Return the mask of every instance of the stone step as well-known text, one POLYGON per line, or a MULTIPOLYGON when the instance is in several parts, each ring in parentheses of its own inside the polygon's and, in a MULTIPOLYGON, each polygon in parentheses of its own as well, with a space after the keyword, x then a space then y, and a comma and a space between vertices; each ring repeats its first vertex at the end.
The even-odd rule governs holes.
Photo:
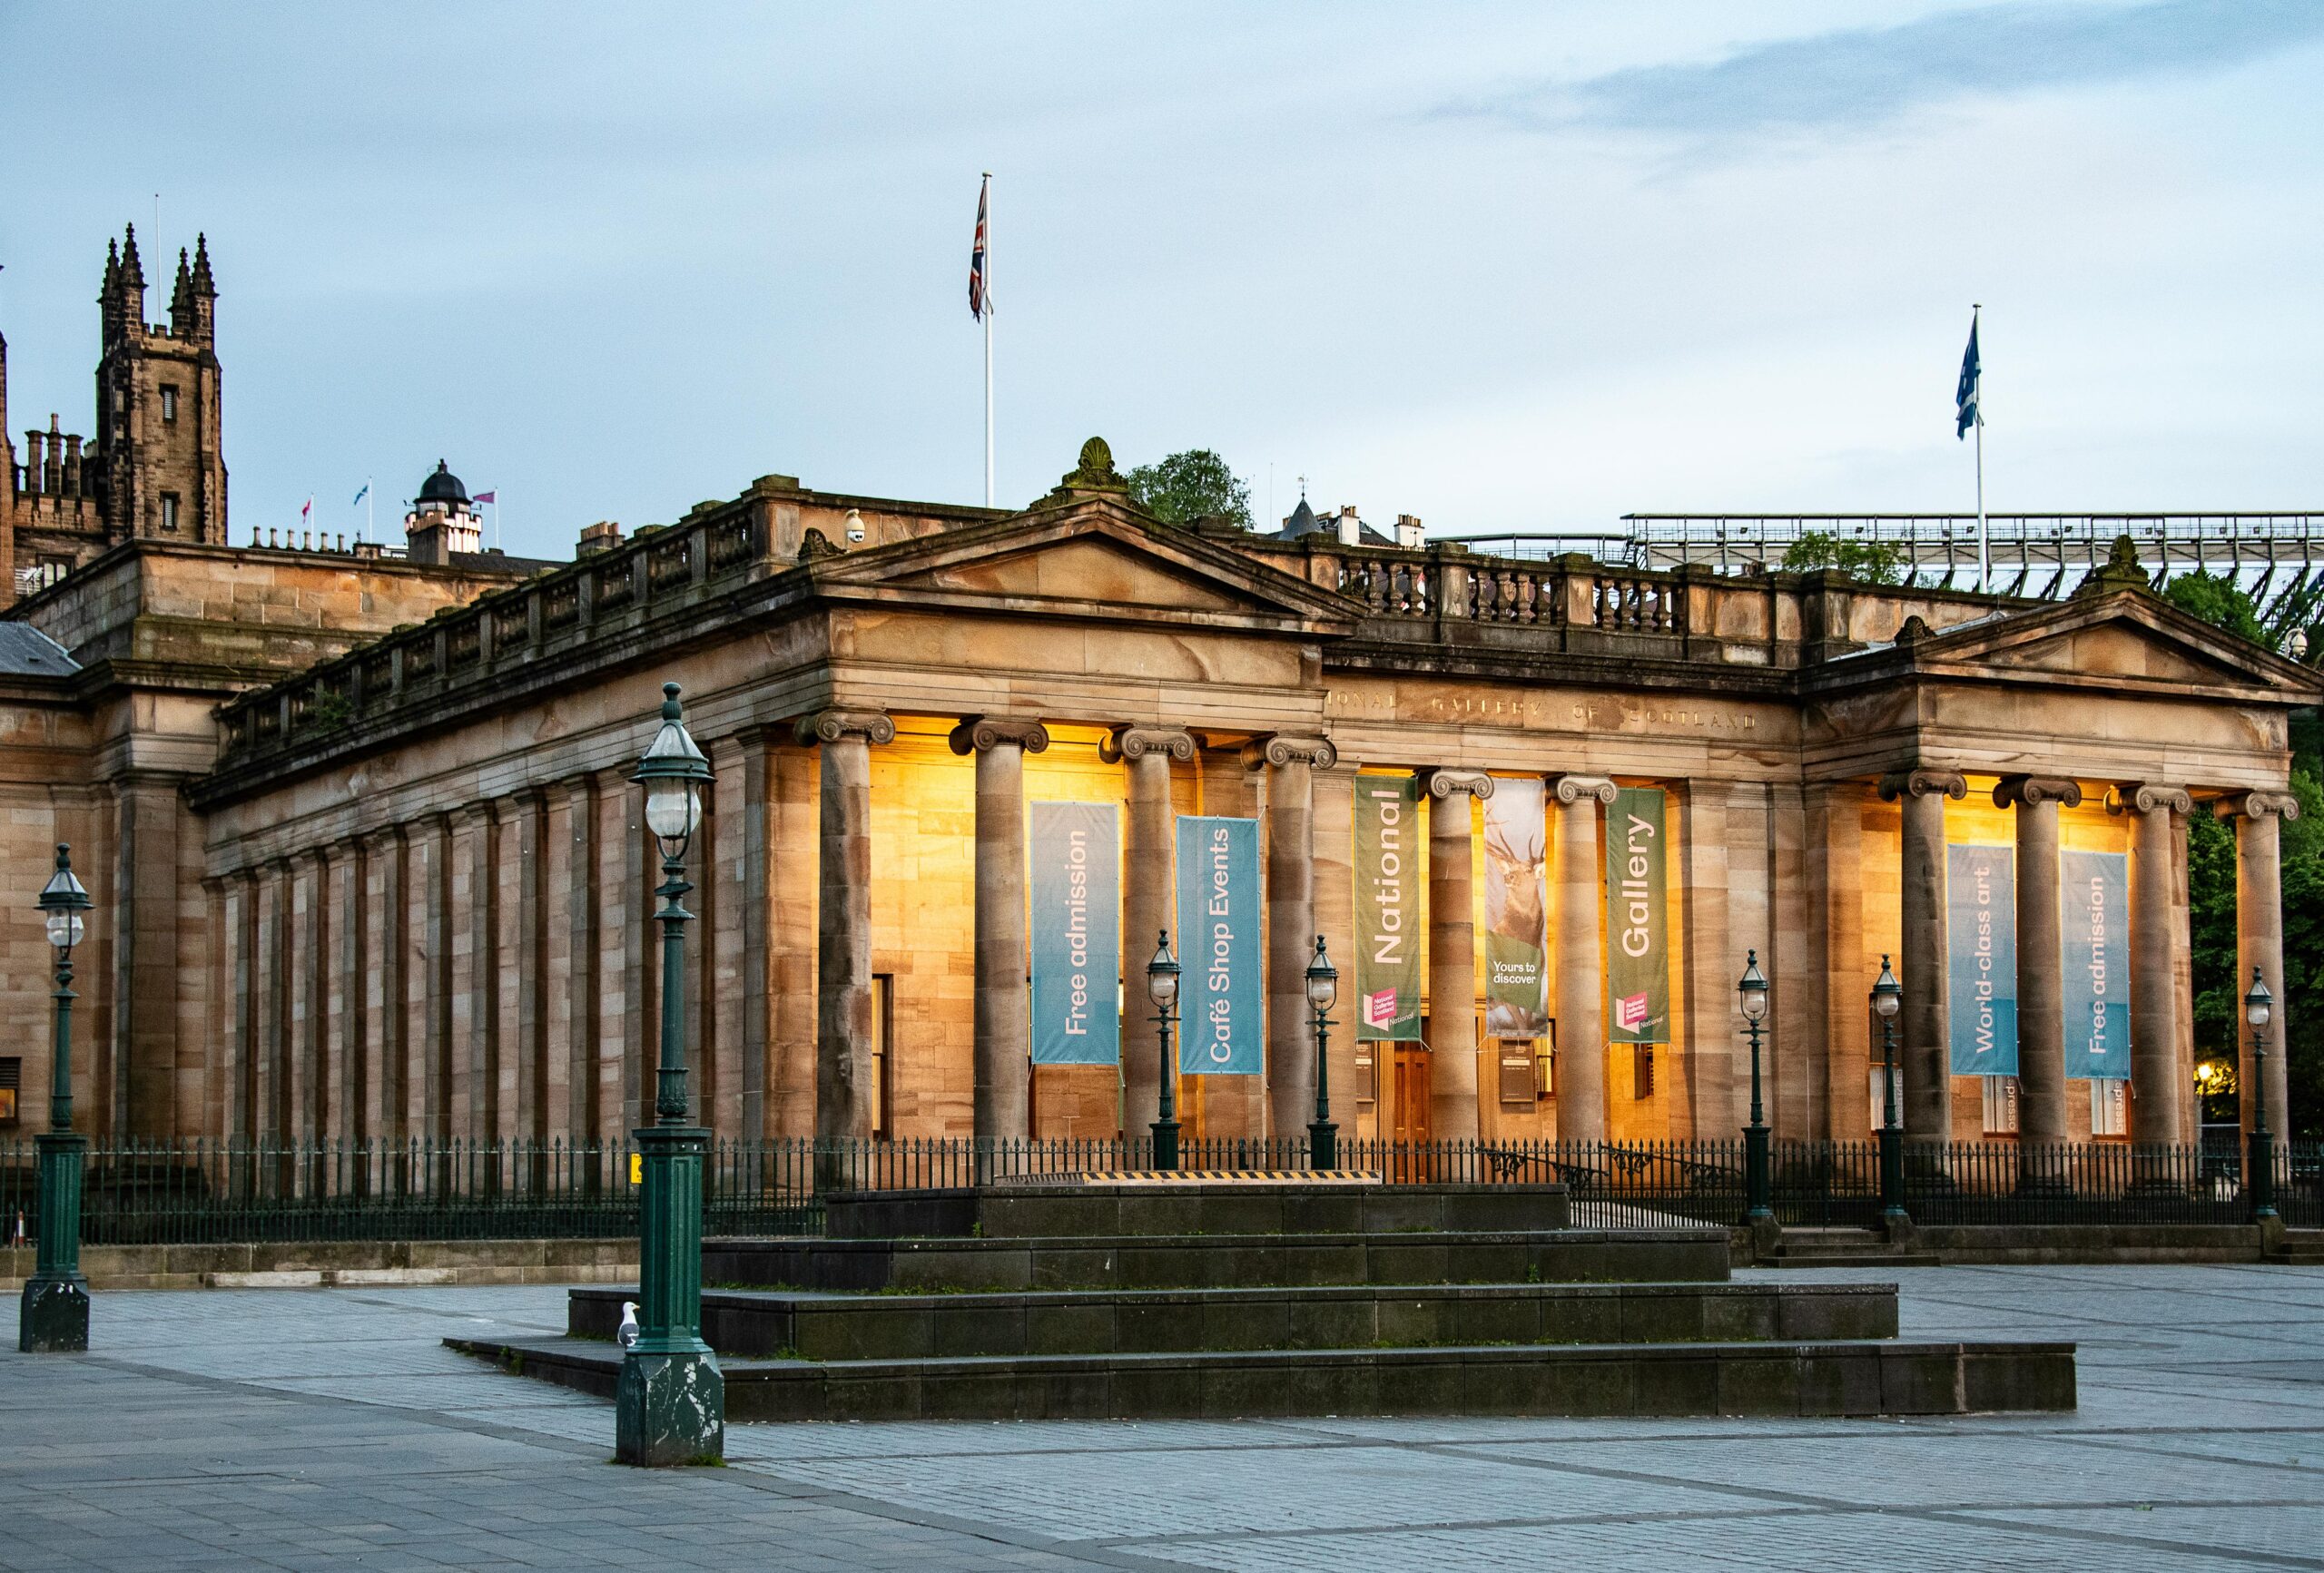
POLYGON ((713 1239, 704 1244, 703 1280, 710 1287, 850 1292, 986 1293, 1075 1289, 1201 1288, 1437 1283, 1719 1283, 1728 1277, 1729 1235, 1725 1229, 1346 1234, 856 1239, 713 1239))
POLYGON ((825 1234, 832 1238, 960 1237, 1019 1238, 1477 1232, 1529 1232, 1566 1228, 1571 1219, 1566 1186, 1542 1184, 1443 1184, 1403 1185, 1277 1178, 1258 1184, 1158 1175, 1148 1180, 1084 1183, 1067 1175, 1047 1183, 923 1190, 835 1193, 825 1199, 825 1234))
POLYGON ((1883 1267, 1931 1266, 1939 1264, 1941 1258, 1932 1252, 1896 1246, 1878 1232, 1854 1227, 1786 1228, 1777 1254, 1762 1264, 1785 1267, 1883 1267))
MULTIPOLYGON (((793 1357, 812 1361, 1491 1344, 1569 1344, 1888 1338, 1898 1331, 1894 1284, 1802 1285, 1671 1283, 1144 1290, 976 1295, 828 1295, 708 1291, 703 1296, 703 1337, 724 1355, 793 1357)), ((611 1339, 635 1288, 586 1288, 568 1295, 568 1331, 576 1336, 611 1339)))
MULTIPOLYGON (((729 1421, 1212 1418, 1385 1415, 1663 1416, 1728 1414, 1806 1416, 1936 1415, 1995 1411, 2068 1411, 2076 1405, 2072 1343, 1827 1342, 1287 1351, 825 1362, 721 1359, 729 1421)), ((609 1342, 575 1339, 516 1342, 446 1339, 447 1345, 521 1374, 611 1397, 623 1357, 609 1342)))

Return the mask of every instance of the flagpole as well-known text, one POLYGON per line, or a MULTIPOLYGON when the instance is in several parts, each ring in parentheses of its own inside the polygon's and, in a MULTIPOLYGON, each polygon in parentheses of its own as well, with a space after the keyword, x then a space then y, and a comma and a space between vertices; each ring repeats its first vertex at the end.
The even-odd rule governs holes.
POLYGON ((982 323, 984 330, 985 505, 988 508, 996 507, 994 419, 992 270, 991 258, 991 231, 989 208, 990 171, 983 173, 986 205, 982 323))
POLYGON ((1975 416, 1976 441, 1975 445, 1976 494, 1980 560, 1980 593, 1991 593, 1989 535, 1983 487, 1982 458, 1984 422, 1982 411, 1982 351, 1981 336, 1978 332, 1981 320, 1981 304, 1973 303, 1973 337, 1979 341, 1975 416))

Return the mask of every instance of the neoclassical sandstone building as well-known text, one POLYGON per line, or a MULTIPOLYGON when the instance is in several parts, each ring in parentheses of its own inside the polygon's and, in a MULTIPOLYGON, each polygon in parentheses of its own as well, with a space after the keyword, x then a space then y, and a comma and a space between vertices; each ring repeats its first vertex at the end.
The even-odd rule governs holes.
POLYGON ((701 1118, 722 1135, 1108 1135, 1154 1118, 1159 1060, 1143 968, 1174 911, 1174 815, 1255 818, 1262 828, 1266 978, 1264 1075, 1183 1077, 1181 1116, 1202 1136, 1295 1135, 1311 1115, 1314 1063, 1299 974, 1322 933, 1344 978, 1329 1070, 1335 1114, 1351 1135, 1651 1139, 1730 1136, 1745 1119, 1748 1074, 1734 981, 1754 949, 1772 981, 1767 1100, 1779 1135, 1859 1138, 1875 1125, 1878 1034, 1866 996, 1886 953, 1901 975, 1904 1118, 1917 1136, 2192 1139, 2185 816, 2234 816, 2245 952, 2281 994, 2276 850, 2290 710, 2318 701, 2317 674, 2175 612, 2120 562, 2054 603, 1862 585, 1833 575, 1630 571, 1576 557, 1529 563, 1437 546, 1347 545, 1330 525, 1294 539, 1161 523, 1137 507, 1096 441, 1054 491, 1021 512, 917 505, 812 491, 783 476, 631 538, 593 526, 575 561, 547 567, 455 552, 440 561, 129 536, 13 609, 0 690, 0 781, 21 900, 5 903, 6 1038, 25 1088, 44 1085, 47 951, 32 903, 54 840, 69 841, 99 906, 84 957, 83 1111, 98 1132, 207 1137, 601 1137, 639 1124, 657 1018, 647 909, 654 870, 630 773, 672 680, 717 775, 694 854, 690 992, 701 1118), (1054 799, 1119 806, 1123 1065, 1028 1065, 1028 802, 1054 799), (1419 1040, 1356 1042, 1357 801, 1414 780, 1426 967, 1419 1040), (1957 1074, 1947 847, 1996 849, 2013 869, 2019 1078, 1957 1074), (1543 791, 1538 839, 1551 1039, 1486 1037, 1486 798, 1543 791), (2082 852, 2118 854, 2127 877, 2129 1085, 2072 1075, 2063 868, 2082 852), (1649 1047, 1622 1043, 1606 983, 1644 861, 1605 900, 1616 789, 1659 788, 1669 1010, 1649 1047))

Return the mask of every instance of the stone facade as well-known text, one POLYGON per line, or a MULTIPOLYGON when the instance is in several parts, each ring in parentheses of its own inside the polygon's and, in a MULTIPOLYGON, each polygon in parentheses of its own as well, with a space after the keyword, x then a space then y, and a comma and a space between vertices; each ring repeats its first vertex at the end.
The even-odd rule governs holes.
MULTIPOLYGON (((70 653, 58 670, 0 670, 0 821, 24 898, 0 910, 0 1003, 26 1088, 45 1085, 47 951, 32 902, 56 841, 69 841, 98 907, 81 959, 80 1110, 92 1132, 134 1136, 599 1138, 641 1124, 658 1027, 649 854, 630 772, 671 680, 717 775, 693 852, 687 1002, 700 1116, 722 1136, 1104 1136, 1152 1120, 1159 1081, 1143 966, 1171 909, 1173 812, 1256 817, 1267 880, 1270 1076, 1182 1078, 1177 1109, 1197 1136, 1297 1135, 1314 1077, 1298 972, 1321 932, 1343 965, 1329 1083, 1343 1131, 1460 1138, 1728 1136, 1744 1121, 1748 1076, 1732 982, 1754 948, 1773 984, 1766 1101, 1779 1135, 1859 1138, 1877 1119, 1868 987, 1886 954, 1899 970, 1905 1122, 1915 1136, 1978 1136, 1984 1090, 1945 1062, 1944 846, 2013 843, 2036 877, 2021 882, 2025 1135, 2088 1136, 2090 1085, 2057 1073, 2055 862, 2062 848, 2125 851, 2132 871, 2134 1134, 2192 1138, 2185 817, 2232 815, 2242 844, 2247 964, 2280 967, 2273 841, 2288 773, 2287 714, 2319 699, 2316 675, 2170 609, 2124 564, 2062 603, 1856 585, 1837 575, 1630 571, 1573 556, 1541 562, 1161 524, 1133 505, 1098 442, 1052 494, 1015 513, 815 492, 782 475, 630 537, 596 524, 564 565, 447 550, 440 560, 225 544, 222 471, 207 439, 82 471, 73 494, 49 444, 0 491, 20 552, 71 496, 94 508, 66 575, 8 612, 70 653), (1123 806, 1122 1072, 1026 1065, 1024 804, 1054 797, 1123 806), (1354 1043, 1352 835, 1357 781, 1378 772, 1420 777, 1430 1049, 1354 1043), (1477 1009, 1484 958, 1479 807, 1509 777, 1544 781, 1551 999, 1560 1046, 1546 1089, 1511 1076, 1477 1009), (1668 790, 1672 1039, 1647 1054, 1607 1047, 1601 850, 1618 785, 1668 790), (106 509, 165 489, 202 500, 173 534, 106 509)), ((106 332, 134 414, 198 335, 216 432, 207 258, 188 264, 183 331, 131 330, 134 248, 114 261, 106 332)))

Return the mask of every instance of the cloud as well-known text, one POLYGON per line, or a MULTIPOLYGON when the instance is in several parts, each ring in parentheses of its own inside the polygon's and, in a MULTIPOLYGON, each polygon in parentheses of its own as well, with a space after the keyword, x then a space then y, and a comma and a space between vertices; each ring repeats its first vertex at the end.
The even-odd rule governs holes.
POLYGON ((1536 79, 1437 106, 1432 118, 1482 119, 1532 132, 1581 128, 1696 135, 1744 135, 1867 128, 1936 101, 2221 69, 2324 37, 2324 6, 2314 0, 2164 0, 2130 7, 2014 4, 1943 14, 1891 28, 1845 31, 1759 44, 1708 63, 1631 67, 1582 81, 1536 79))

